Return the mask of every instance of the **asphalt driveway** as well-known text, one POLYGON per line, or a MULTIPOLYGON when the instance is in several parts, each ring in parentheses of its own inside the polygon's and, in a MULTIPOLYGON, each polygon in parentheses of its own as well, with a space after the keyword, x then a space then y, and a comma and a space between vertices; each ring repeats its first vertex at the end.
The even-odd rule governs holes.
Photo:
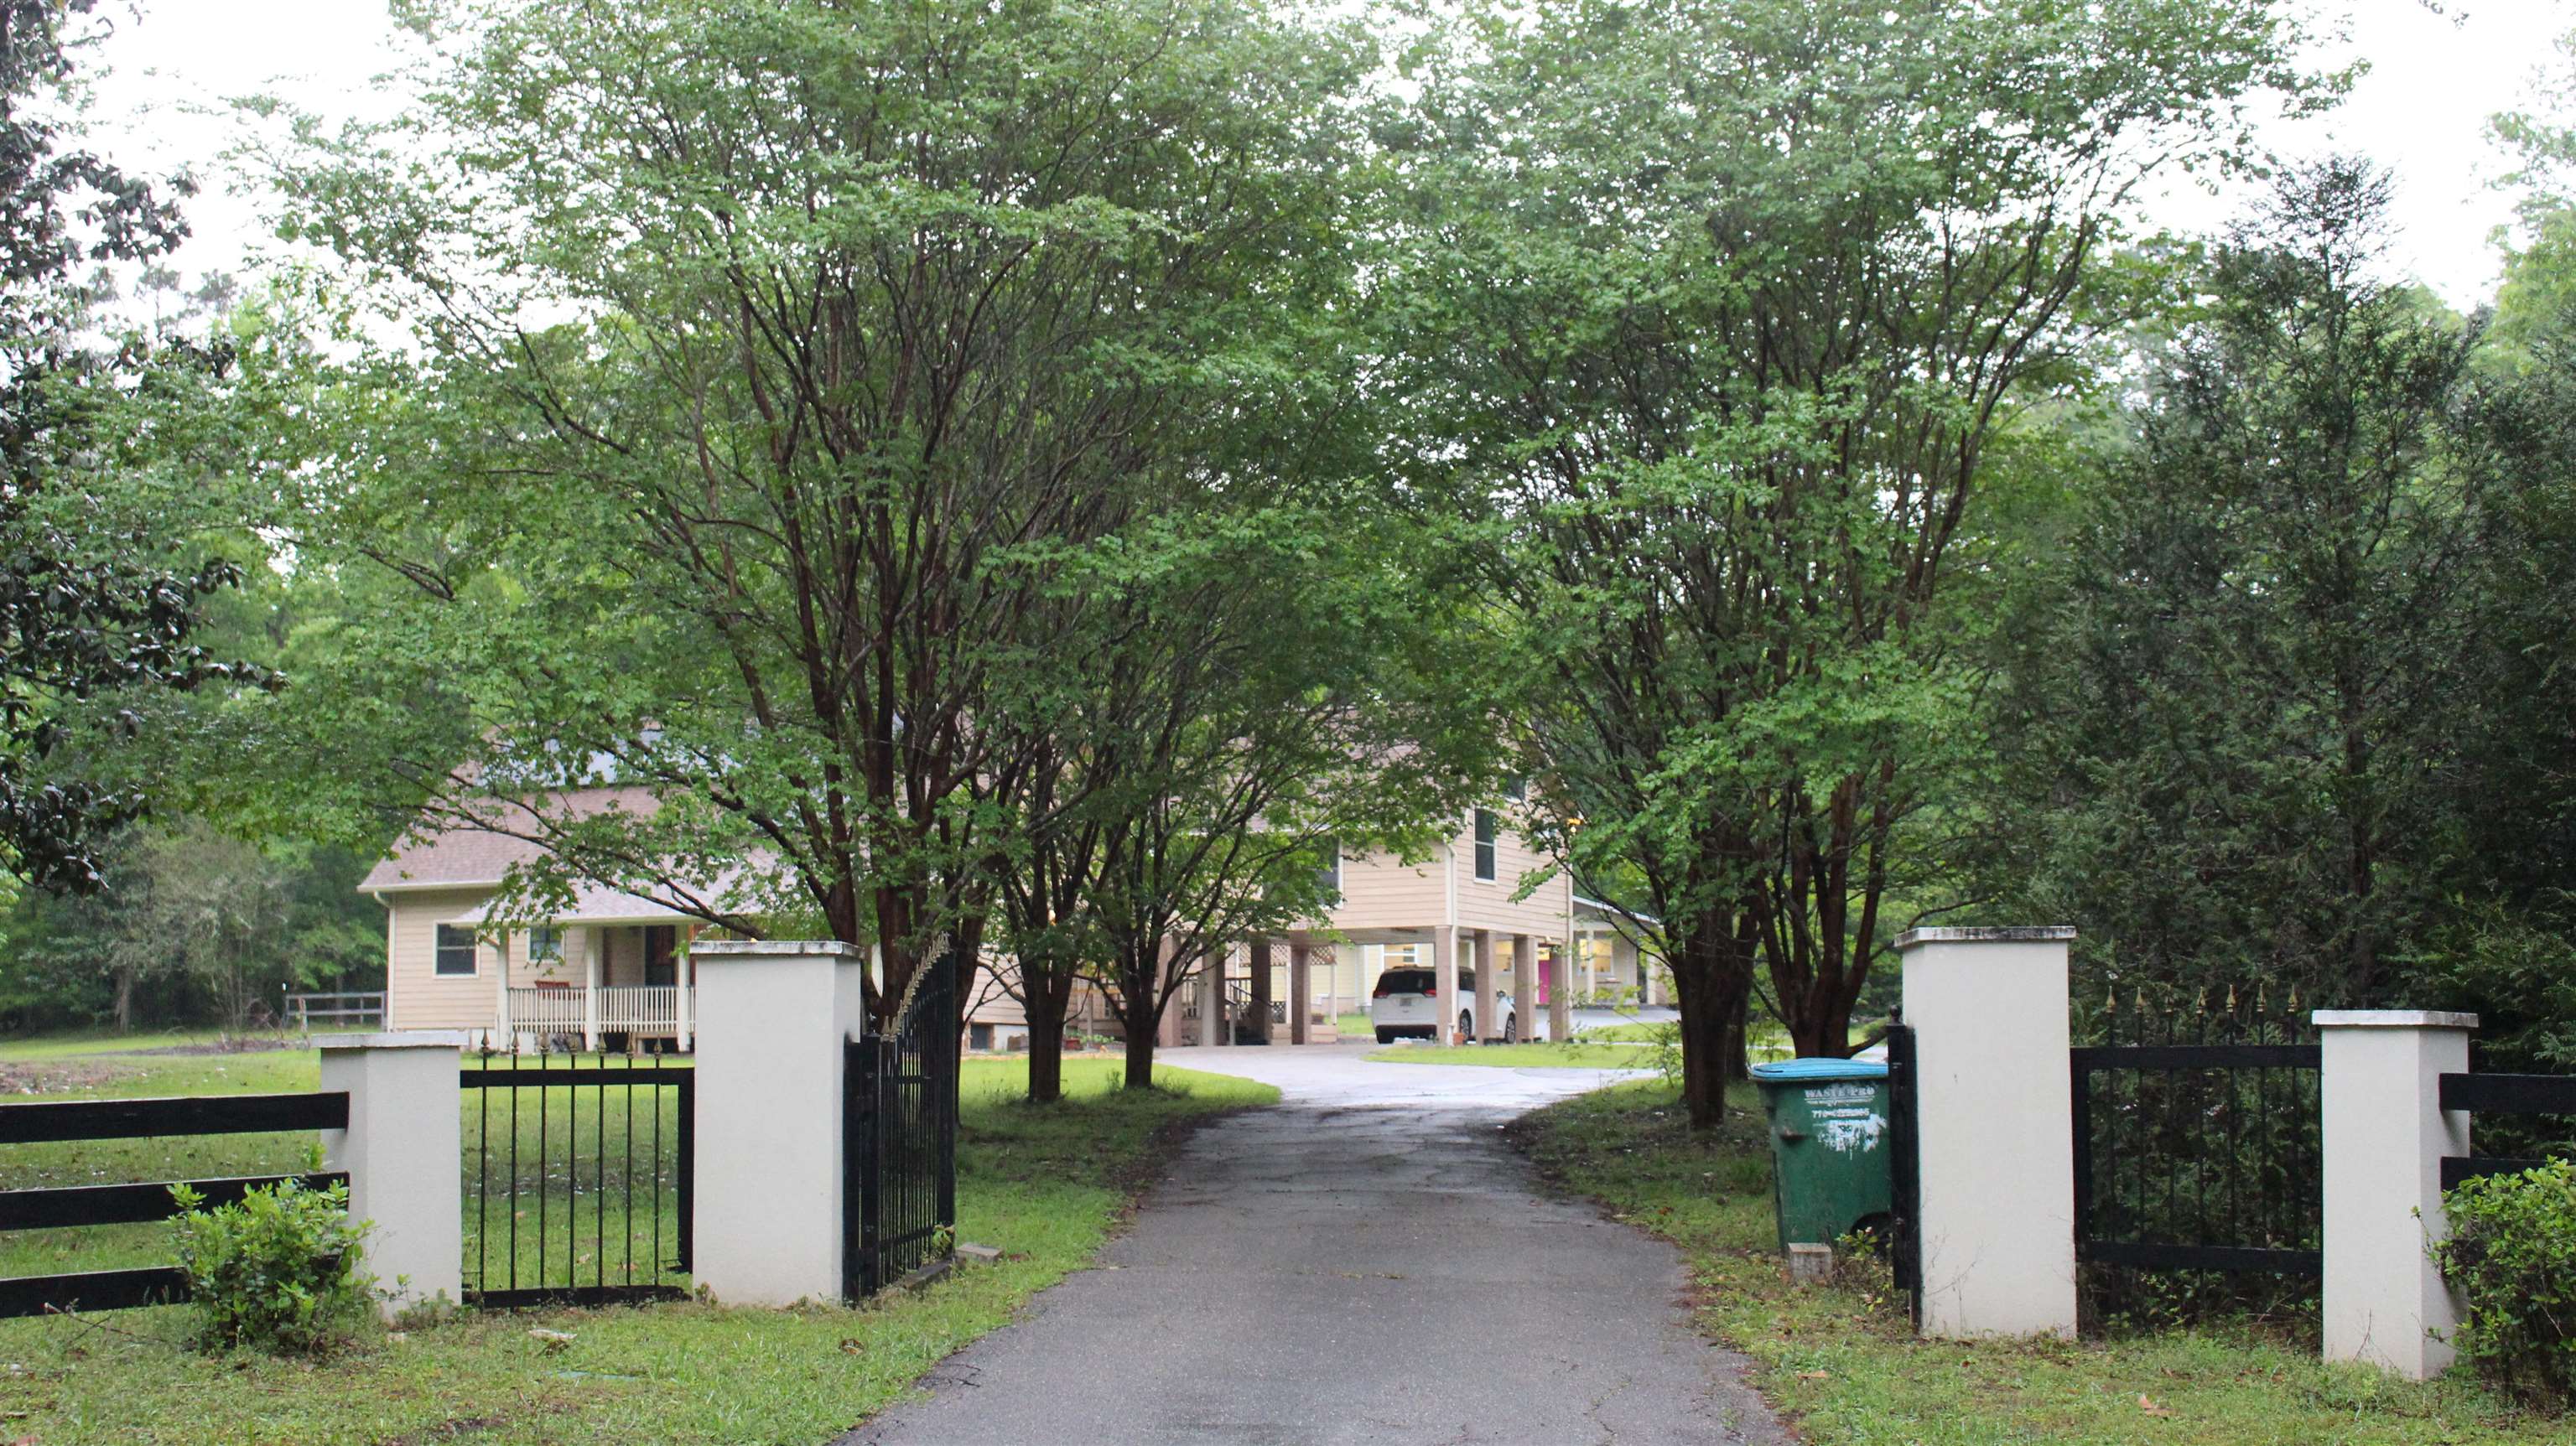
POLYGON ((1262 1079, 1283 1089, 1284 1103, 1200 1130, 1098 1265, 1037 1296, 1026 1318, 952 1356, 923 1381, 930 1398, 883 1414, 845 1443, 1396 1443, 1710 1443, 1790 1440, 1740 1378, 1741 1359, 1709 1347, 1685 1322, 1680 1257, 1668 1246, 1577 1203, 1546 1197, 1498 1132, 1513 1115, 1612 1078, 1611 1072, 1378 1064, 1361 1058, 1373 1044, 1314 1048, 1207 1048, 1166 1051, 1171 1064, 1262 1079))

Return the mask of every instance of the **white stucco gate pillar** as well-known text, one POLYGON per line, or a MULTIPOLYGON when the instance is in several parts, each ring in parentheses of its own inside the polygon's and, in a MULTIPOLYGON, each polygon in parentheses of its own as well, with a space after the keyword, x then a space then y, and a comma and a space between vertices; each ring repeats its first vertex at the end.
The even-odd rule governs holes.
POLYGON ((841 1299, 844 1278, 843 1078, 846 1040, 864 1027, 864 949, 833 941, 714 941, 694 946, 697 976, 693 1268, 696 1281, 723 1304, 776 1306, 841 1299))
POLYGON ((2077 1329, 2068 965, 2072 927, 1918 929, 1899 936, 1903 1021, 1914 1030, 1919 1176, 1918 1233, 1922 1281, 1920 1330, 1928 1336, 1957 1338, 2046 1334, 2071 1337, 2077 1329))
POLYGON ((2440 1181, 2444 1155, 2470 1156, 2470 1116, 2440 1110, 2439 1076, 2469 1070, 2468 1042, 2476 1015, 2392 1010, 2315 1012, 2321 1047, 2323 1354, 2327 1360, 2367 1361, 2408 1379, 2423 1380, 2449 1367, 2456 1351, 2446 1338, 2457 1321, 2457 1305, 2428 1254, 2428 1244, 2449 1235, 2440 1181))
POLYGON ((348 1173, 350 1215, 373 1223, 362 1266, 389 1295, 381 1304, 387 1317, 409 1306, 462 1299, 461 1058, 464 1032, 407 1032, 318 1036, 321 1091, 348 1094, 348 1128, 320 1132, 327 1168, 348 1173))

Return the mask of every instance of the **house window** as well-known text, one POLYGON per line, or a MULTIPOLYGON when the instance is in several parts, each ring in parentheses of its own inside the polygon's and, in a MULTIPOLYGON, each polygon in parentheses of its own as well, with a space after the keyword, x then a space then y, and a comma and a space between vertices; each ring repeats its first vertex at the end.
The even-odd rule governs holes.
POLYGON ((441 924, 436 927, 434 971, 437 976, 471 976, 477 973, 477 943, 472 929, 461 925, 441 924))
POLYGON ((969 1025, 970 1049, 976 1052, 989 1052, 993 1049, 994 1027, 991 1023, 974 1023, 969 1025))
POLYGON ((553 927, 539 926, 531 929, 528 937, 527 962, 537 964, 560 962, 563 956, 561 932, 553 927))
POLYGON ((1497 877, 1497 816, 1492 810, 1479 808, 1474 811, 1474 877, 1479 881, 1494 881, 1497 877))
POLYGON ((1318 844, 1319 860, 1317 867, 1318 884, 1325 895, 1338 898, 1341 888, 1341 857, 1337 838, 1327 836, 1318 844))

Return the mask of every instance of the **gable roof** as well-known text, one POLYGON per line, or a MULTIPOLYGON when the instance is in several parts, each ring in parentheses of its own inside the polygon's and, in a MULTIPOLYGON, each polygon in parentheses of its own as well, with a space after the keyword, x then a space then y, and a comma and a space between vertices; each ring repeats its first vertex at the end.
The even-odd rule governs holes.
POLYGON ((543 845, 515 834, 536 832, 540 818, 587 817, 612 810, 650 816, 659 805, 647 790, 637 787, 608 787, 568 791, 527 799, 489 799, 467 806, 486 826, 462 819, 427 833, 406 833, 390 857, 378 862, 358 885, 361 893, 467 887, 497 887, 511 865, 536 861, 548 852, 543 845))

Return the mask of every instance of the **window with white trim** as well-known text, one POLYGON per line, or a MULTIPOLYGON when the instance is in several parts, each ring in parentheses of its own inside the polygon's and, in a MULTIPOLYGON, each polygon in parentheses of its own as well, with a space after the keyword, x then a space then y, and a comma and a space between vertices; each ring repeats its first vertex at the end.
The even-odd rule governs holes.
POLYGON ((470 927, 451 924, 438 924, 436 928, 434 974, 444 977, 471 976, 478 972, 477 950, 478 946, 474 932, 470 927))
POLYGON ((562 931, 550 926, 531 927, 528 935, 527 962, 533 964, 560 962, 563 956, 562 931))
POLYGON ((1497 841, 1498 823, 1496 814, 1492 810, 1479 808, 1474 811, 1474 877, 1479 881, 1496 881, 1498 874, 1497 841))

